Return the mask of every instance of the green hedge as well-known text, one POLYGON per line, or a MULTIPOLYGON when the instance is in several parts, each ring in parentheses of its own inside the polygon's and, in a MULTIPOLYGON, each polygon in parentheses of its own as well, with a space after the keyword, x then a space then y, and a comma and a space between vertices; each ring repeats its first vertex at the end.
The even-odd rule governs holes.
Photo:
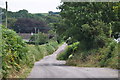
POLYGON ((81 43, 74 43, 68 46, 65 51, 58 55, 57 59, 60 60, 65 60, 67 61, 66 65, 78 66, 83 67, 108 67, 113 68, 120 69, 119 63, 120 61, 119 57, 119 53, 118 53, 120 49, 120 43, 117 43, 111 39, 109 39, 105 46, 102 48, 87 50, 82 50, 81 47, 81 43))
MULTIPOLYGON (((29 51, 28 50, 29 58, 32 58, 30 60, 31 63, 33 64, 33 62, 31 62, 31 61, 37 61, 43 58, 44 56, 52 54, 58 48, 58 43, 55 41, 54 42, 49 42, 50 43, 44 44, 44 45, 28 45, 28 49, 29 51), (56 46, 53 47, 53 45, 56 45, 56 46), (57 44, 57 45, 56 44, 57 44)), ((28 62, 29 62, 29 61, 28 62)))
POLYGON ((8 75, 14 73, 12 72, 16 72, 20 71, 20 68, 21 70, 27 61, 26 60, 26 58, 27 55, 26 54, 28 50, 27 50, 25 42, 23 42, 22 38, 17 35, 17 33, 12 30, 8 29, 4 27, 2 29, 2 46, 3 44, 2 49, 3 47, 2 54, 2 70, 3 76, 4 78, 8 76, 8 75))
POLYGON ((47 43, 49 39, 48 40, 48 35, 44 33, 40 32, 37 34, 35 34, 31 36, 30 41, 32 43, 36 42, 38 44, 43 44, 47 43))
POLYGON ((0 41, 2 41, 2 49, 3 47, 2 54, 2 75, 0 75, 1 76, 4 78, 20 78, 18 77, 22 74, 23 75, 22 71, 24 72, 26 69, 34 67, 33 66, 34 62, 39 60, 43 58, 45 56, 51 54, 57 49, 58 43, 56 41, 52 41, 46 44, 42 45, 29 45, 24 42, 20 36, 18 36, 16 32, 12 30, 8 29, 4 27, 2 29, 2 34, 3 32, 2 37, 4 38, 0 41))
POLYGON ((78 48, 78 47, 80 43, 78 42, 76 42, 72 44, 67 47, 65 51, 58 55, 57 59, 60 60, 67 60, 71 55, 71 58, 73 54, 74 56, 74 54, 78 48))

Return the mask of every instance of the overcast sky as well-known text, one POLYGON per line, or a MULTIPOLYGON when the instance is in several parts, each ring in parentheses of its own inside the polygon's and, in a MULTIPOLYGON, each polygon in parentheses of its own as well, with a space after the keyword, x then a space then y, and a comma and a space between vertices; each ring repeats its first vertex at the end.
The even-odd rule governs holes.
POLYGON ((15 12, 20 10, 25 9, 29 11, 31 13, 47 13, 48 11, 52 11, 56 12, 61 10, 57 10, 56 7, 60 5, 61 3, 60 4, 61 0, 4 0, 0 0, 0 7, 6 8, 5 7, 5 2, 7 1, 8 3, 8 10, 11 11, 15 12))

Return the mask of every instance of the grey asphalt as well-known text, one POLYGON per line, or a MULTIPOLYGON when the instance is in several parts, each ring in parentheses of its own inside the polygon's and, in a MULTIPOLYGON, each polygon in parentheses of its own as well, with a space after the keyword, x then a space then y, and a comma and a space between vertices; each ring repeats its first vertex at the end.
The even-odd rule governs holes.
POLYGON ((35 63, 33 68, 31 72, 28 77, 29 78, 118 78, 118 70, 114 69, 107 68, 103 68, 87 67, 77 67, 67 66, 63 65, 67 62, 63 61, 60 61, 56 60, 57 54, 58 54, 63 51, 64 51, 65 47, 66 49, 67 44, 65 43, 57 49, 53 54, 45 57, 41 60, 35 63))

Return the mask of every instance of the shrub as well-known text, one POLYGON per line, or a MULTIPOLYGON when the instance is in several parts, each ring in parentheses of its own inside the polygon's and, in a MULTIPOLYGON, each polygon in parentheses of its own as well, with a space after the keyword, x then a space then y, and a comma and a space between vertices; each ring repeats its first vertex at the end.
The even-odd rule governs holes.
POLYGON ((60 54, 59 54, 57 59, 62 60, 67 60, 71 54, 74 55, 78 48, 79 44, 79 42, 76 42, 72 44, 67 47, 65 51, 60 54))
MULTIPOLYGON (((86 51, 80 49, 76 52, 74 54, 75 54, 74 57, 73 57, 69 59, 67 59, 67 66, 68 65, 83 66, 81 67, 86 66, 92 66, 97 67, 95 66, 100 67, 108 67, 120 69, 119 62, 120 62, 119 57, 119 53, 118 53, 120 49, 120 47, 119 43, 114 42, 116 41, 110 40, 109 40, 107 44, 103 48, 93 49, 86 51)), ((64 58, 64 56, 68 54, 67 53, 66 51, 63 55, 63 52, 60 57, 60 59, 64 59, 63 60, 67 58, 64 58)), ((73 52, 71 53, 73 54, 73 52)), ((66 50, 67 52, 67 49, 66 50)))
POLYGON ((35 61, 37 61, 43 58, 45 56, 53 53, 56 49, 58 47, 58 45, 55 46, 53 47, 52 44, 54 45, 54 44, 57 44, 57 42, 50 42, 44 45, 28 45, 28 49, 29 51, 28 52, 29 55, 28 56, 29 56, 29 59, 30 61, 28 61, 29 62, 31 61, 32 63, 31 66, 35 61), (30 58, 32 58, 30 59, 30 58), (54 48, 55 47, 55 48, 54 48), (31 60, 32 59, 32 60, 31 60))
POLYGON ((99 65, 103 67, 109 66, 108 67, 112 67, 112 68, 120 68, 119 65, 118 65, 119 61, 118 61, 119 59, 118 59, 118 56, 119 56, 118 49, 120 49, 118 46, 118 44, 116 42, 113 41, 107 46, 107 48, 104 48, 104 50, 102 49, 102 51, 105 51, 102 53, 102 55, 100 55, 102 59, 101 60, 99 65), (104 55, 102 56, 102 55, 104 55))
POLYGON ((52 53, 57 49, 58 45, 58 44, 55 40, 54 42, 52 41, 44 45, 28 45, 23 41, 21 37, 17 35, 17 33, 12 30, 8 29, 4 27, 2 29, 2 34, 3 32, 2 37, 3 37, 2 42, 2 49, 3 47, 2 56, 2 73, 3 73, 2 77, 4 78, 11 77, 13 78, 13 74, 16 79, 16 75, 17 76, 19 75, 15 73, 17 73, 24 69, 25 68, 32 68, 35 61, 37 61, 43 58, 43 57, 52 53))
POLYGON ((49 44, 48 44, 45 46, 48 53, 51 54, 55 51, 54 47, 49 44))
POLYGON ((31 35, 30 42, 36 42, 38 44, 44 44, 48 42, 48 38, 47 34, 40 32, 39 33, 32 36, 31 35))
POLYGON ((53 40, 54 41, 50 40, 52 41, 49 41, 49 45, 50 45, 56 50, 58 47, 58 42, 53 40))
POLYGON ((3 72, 2 70, 3 74, 3 77, 7 77, 8 73, 9 75, 13 67, 14 71, 19 71, 21 67, 22 68, 23 66, 21 65, 25 65, 26 60, 26 56, 27 50, 26 46, 21 37, 18 36, 14 31, 3 27, 2 30, 2 39, 3 37, 2 44, 3 42, 2 46, 3 44, 2 48, 3 46, 2 57, 2 62, 3 60, 2 65, 3 72))

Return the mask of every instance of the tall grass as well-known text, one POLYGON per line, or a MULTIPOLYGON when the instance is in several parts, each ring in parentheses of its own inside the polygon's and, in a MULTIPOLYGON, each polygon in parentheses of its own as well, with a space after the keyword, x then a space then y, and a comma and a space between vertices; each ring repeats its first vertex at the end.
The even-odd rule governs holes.
MULTIPOLYGON (((20 36, 19 37, 15 31, 14 31, 3 27, 2 32, 3 33, 2 37, 2 41, 0 39, 0 43, 2 42, 2 49, 3 47, 2 54, 2 74, 0 74, 0 77, 5 78, 21 78, 21 74, 22 76, 24 73, 24 77, 28 75, 26 74, 29 73, 30 70, 33 66, 34 62, 39 60, 43 58, 45 56, 51 54, 56 50, 58 45, 56 41, 52 41, 46 44, 42 45, 29 45, 24 42, 20 36), (27 73, 26 72, 27 70, 27 73)), ((0 55, 1 57, 1 52, 0 55)), ((0 71, 1 73, 1 69, 0 71)))
POLYGON ((65 51, 58 55, 57 59, 60 60, 66 60, 70 57, 72 57, 78 48, 78 47, 80 43, 78 42, 76 42, 72 44, 67 47, 65 51))
POLYGON ((58 44, 55 40, 54 42, 52 41, 48 43, 43 45, 27 45, 28 51, 27 56, 27 60, 26 65, 29 65, 25 67, 27 68, 25 69, 23 74, 18 75, 19 78, 23 77, 21 78, 23 78, 27 77, 31 70, 35 62, 40 60, 45 56, 52 54, 58 47, 58 44), (30 71, 27 71, 28 70, 30 71))
POLYGON ((33 45, 29 45, 27 46, 29 50, 28 52, 29 58, 33 58, 34 61, 37 61, 43 58, 44 56, 52 54, 57 48, 58 46, 58 44, 55 40, 54 42, 50 42, 46 44, 42 45, 35 45, 37 46, 33 45))
MULTIPOLYGON (((115 41, 111 40, 110 41, 107 45, 102 48, 87 50, 85 51, 80 49, 80 47, 75 51, 73 51, 74 47, 69 47, 72 46, 73 46, 73 44, 69 45, 67 49, 66 47, 66 50, 60 54, 59 54, 57 59, 62 60, 66 60, 67 64, 66 62, 66 65, 78 66, 83 67, 108 67, 113 68, 120 69, 119 63, 120 61, 119 56, 119 52, 118 52, 120 49, 120 43, 116 43, 115 41)), ((81 45, 80 43, 79 45, 81 45)), ((76 46, 77 48, 77 45, 76 46)))

